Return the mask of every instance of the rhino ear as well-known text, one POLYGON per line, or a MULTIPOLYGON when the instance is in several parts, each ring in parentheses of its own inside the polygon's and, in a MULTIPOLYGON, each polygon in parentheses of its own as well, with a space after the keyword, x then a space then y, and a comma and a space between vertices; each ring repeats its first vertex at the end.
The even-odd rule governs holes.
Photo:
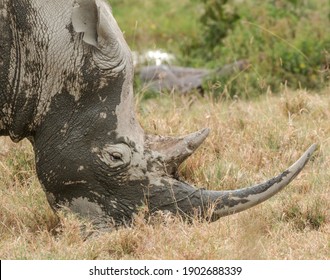
POLYGON ((96 30, 97 22, 97 8, 94 1, 80 0, 75 0, 72 15, 72 23, 75 31, 79 33, 83 33, 83 40, 88 44, 97 47, 97 34, 96 30))
POLYGON ((79 33, 83 33, 83 41, 94 48, 93 51, 93 57, 95 62, 98 67, 104 70, 111 70, 115 72, 122 72, 131 56, 130 51, 120 30, 108 4, 102 0, 75 0, 72 15, 72 22, 74 30, 79 33))

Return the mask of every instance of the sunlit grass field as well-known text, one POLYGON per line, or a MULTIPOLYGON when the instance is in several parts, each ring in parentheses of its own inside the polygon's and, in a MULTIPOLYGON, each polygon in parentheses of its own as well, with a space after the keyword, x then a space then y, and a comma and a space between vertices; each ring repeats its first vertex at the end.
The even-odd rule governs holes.
POLYGON ((155 98, 146 100, 137 96, 137 109, 140 121, 147 132, 165 135, 182 135, 206 127, 211 128, 211 134, 202 146, 183 164, 180 173, 183 178, 196 186, 219 190, 239 188, 266 180, 282 171, 293 162, 313 143, 318 143, 318 150, 302 172, 287 188, 269 200, 247 211, 223 218, 213 223, 208 223, 196 220, 191 223, 184 222, 180 218, 161 214, 145 220, 143 211, 136 217, 133 227, 124 227, 104 233, 95 233, 87 239, 82 228, 90 229, 90 225, 71 214, 59 213, 55 215, 50 208, 35 173, 33 149, 26 140, 14 145, 8 138, 0 137, 0 259, 330 259, 330 89, 317 93, 284 90, 276 96, 268 93, 254 101, 231 100, 214 102, 211 97, 202 98, 197 95, 184 96, 161 94, 155 98))

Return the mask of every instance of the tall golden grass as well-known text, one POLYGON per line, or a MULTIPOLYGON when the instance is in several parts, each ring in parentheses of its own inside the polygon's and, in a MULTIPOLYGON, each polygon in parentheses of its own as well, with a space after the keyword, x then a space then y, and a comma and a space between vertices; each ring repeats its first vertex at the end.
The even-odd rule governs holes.
POLYGON ((298 158, 309 145, 315 142, 319 145, 317 152, 301 174, 284 190, 266 202, 247 211, 223 218, 211 224, 197 220, 190 223, 184 222, 180 218, 160 213, 146 220, 142 213, 136 216, 133 227, 123 227, 109 232, 96 234, 86 239, 81 229, 83 225, 89 228, 88 221, 82 221, 72 214, 60 213, 56 216, 49 207, 34 170, 34 159, 32 147, 26 140, 16 145, 7 138, 0 138, 0 259, 330 259, 330 251, 330 89, 318 94, 301 91, 286 91, 278 97, 269 93, 257 100, 249 101, 234 100, 217 102, 207 97, 163 95, 153 99, 137 101, 140 121, 147 132, 165 135, 181 135, 206 127, 211 128, 211 134, 199 150, 182 165, 180 173, 184 179, 195 185, 212 189, 234 189, 264 180, 277 174, 298 158))

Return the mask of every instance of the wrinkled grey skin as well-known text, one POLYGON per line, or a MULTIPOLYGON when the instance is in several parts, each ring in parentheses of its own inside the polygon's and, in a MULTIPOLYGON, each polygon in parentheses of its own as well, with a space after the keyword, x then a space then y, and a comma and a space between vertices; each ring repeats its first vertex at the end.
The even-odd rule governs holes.
POLYGON ((130 51, 111 13, 109 6, 102 0, 29 0, 0 0, 0 135, 8 135, 16 142, 27 137, 34 146, 37 173, 52 209, 64 207, 93 220, 96 225, 104 226, 113 221, 118 224, 130 220, 142 205, 147 205, 150 211, 163 210, 189 216, 196 213, 202 216, 209 212, 209 206, 213 206, 209 219, 215 220, 223 216, 244 210, 265 200, 286 186, 301 170, 315 148, 315 144, 288 170, 263 184, 241 190, 220 192, 197 189, 177 179, 177 168, 207 137, 209 130, 205 129, 187 136, 176 138, 146 135, 135 118, 132 86, 133 68, 130 51))

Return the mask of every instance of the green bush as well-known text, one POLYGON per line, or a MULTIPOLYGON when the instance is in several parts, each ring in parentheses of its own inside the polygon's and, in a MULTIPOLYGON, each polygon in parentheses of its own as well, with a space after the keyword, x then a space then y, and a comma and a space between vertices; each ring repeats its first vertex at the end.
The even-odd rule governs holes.
POLYGON ((239 15, 235 11, 230 9, 226 9, 228 0, 201 0, 204 5, 205 9, 200 19, 203 26, 202 39, 205 46, 209 49, 214 49, 223 39, 227 37, 228 33, 234 28, 235 24, 239 19, 239 15))
POLYGON ((267 90, 278 91, 283 85, 294 88, 320 89, 329 83, 330 47, 330 6, 328 0, 299 1, 293 0, 282 0, 266 1, 262 0, 246 1, 208 0, 198 0, 204 3, 204 9, 200 19, 202 26, 202 35, 198 40, 194 39, 182 44, 182 52, 181 61, 185 64, 200 66, 218 67, 242 59, 248 59, 249 67, 238 74, 224 78, 215 77, 218 87, 214 90, 215 94, 225 94, 231 96, 240 96, 245 97, 258 96, 267 90))

